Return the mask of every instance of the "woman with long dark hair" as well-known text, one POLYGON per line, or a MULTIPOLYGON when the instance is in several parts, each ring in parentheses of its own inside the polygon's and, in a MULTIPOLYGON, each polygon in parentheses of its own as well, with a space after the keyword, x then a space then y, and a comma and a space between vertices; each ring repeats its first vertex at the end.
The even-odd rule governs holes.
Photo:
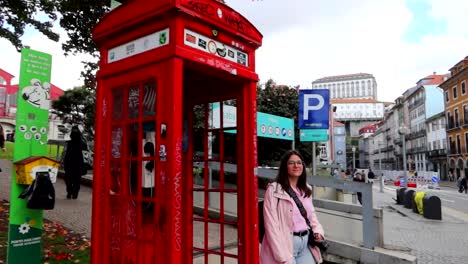
POLYGON ((282 157, 276 181, 268 185, 265 195, 263 213, 264 217, 265 235, 261 246, 260 259, 260 263, 267 264, 283 263, 300 264, 306 264, 321 263, 322 259, 320 251, 316 246, 308 246, 308 236, 313 234, 315 242, 324 240, 324 231, 316 216, 315 209, 312 203, 312 190, 311 186, 307 184, 307 177, 303 157, 298 151, 290 150, 285 153, 282 157), (306 210, 302 214, 297 204, 291 196, 291 194, 296 196, 303 206, 300 206, 306 210), (308 226, 312 226, 312 231, 308 226))

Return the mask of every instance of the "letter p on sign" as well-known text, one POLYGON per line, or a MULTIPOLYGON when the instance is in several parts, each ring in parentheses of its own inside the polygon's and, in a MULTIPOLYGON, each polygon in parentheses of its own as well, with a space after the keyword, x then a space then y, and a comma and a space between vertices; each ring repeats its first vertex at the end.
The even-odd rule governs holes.
POLYGON ((313 90, 299 90, 299 129, 329 129, 329 89, 315 89, 313 90))

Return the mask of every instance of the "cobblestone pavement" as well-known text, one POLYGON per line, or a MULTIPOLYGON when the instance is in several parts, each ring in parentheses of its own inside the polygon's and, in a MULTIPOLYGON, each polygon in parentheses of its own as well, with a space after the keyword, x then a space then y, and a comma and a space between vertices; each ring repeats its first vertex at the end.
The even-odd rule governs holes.
POLYGON ((459 217, 443 210, 443 221, 425 219, 419 215, 412 212, 411 209, 406 209, 401 205, 396 205, 392 198, 396 195, 393 190, 381 193, 374 186, 374 207, 384 207, 384 242, 387 247, 391 248, 395 248, 403 250, 407 249, 409 254, 415 255, 418 259, 418 263, 424 264, 463 263, 468 263, 468 219, 459 217))

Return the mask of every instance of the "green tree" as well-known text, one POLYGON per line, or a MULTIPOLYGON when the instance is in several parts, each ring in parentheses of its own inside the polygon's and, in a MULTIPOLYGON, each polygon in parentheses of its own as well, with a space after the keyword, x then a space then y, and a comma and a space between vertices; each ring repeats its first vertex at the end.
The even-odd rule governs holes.
POLYGON ((64 94, 57 99, 52 102, 53 113, 60 117, 65 123, 74 124, 82 124, 85 128, 85 133, 91 137, 93 137, 94 133, 93 126, 94 128, 95 102, 95 96, 93 92, 88 89, 81 87, 76 87, 72 89, 65 91, 64 94))
MULTIPOLYGON (((294 119, 295 133, 295 146, 303 155, 306 162, 311 161, 312 144, 309 141, 304 143, 299 141, 298 116, 298 91, 299 87, 291 87, 284 85, 277 85, 271 78, 263 84, 257 84, 257 111, 294 119)), ((258 137, 258 161, 259 165, 271 165, 275 166, 284 152, 292 148, 290 141, 258 137)))
POLYGON ((19 51, 24 47, 21 38, 24 34, 25 28, 28 26, 32 27, 39 31, 53 41, 59 41, 59 35, 52 31, 53 23, 57 18, 56 9, 57 0, 0 0, 0 38, 4 38, 11 42, 12 45, 19 51))

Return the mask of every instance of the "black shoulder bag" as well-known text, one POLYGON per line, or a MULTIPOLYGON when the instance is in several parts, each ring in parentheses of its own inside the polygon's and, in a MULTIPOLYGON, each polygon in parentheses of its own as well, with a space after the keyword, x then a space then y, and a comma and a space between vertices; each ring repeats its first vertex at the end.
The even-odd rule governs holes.
POLYGON ((307 212, 302 203, 299 199, 296 194, 292 189, 291 187, 286 189, 286 191, 291 197, 295 202, 301 214, 304 218, 306 222, 309 227, 309 230, 308 245, 313 247, 316 246, 322 251, 326 251, 329 245, 325 240, 320 241, 316 241, 315 239, 313 230, 309 220, 307 216, 307 212))

